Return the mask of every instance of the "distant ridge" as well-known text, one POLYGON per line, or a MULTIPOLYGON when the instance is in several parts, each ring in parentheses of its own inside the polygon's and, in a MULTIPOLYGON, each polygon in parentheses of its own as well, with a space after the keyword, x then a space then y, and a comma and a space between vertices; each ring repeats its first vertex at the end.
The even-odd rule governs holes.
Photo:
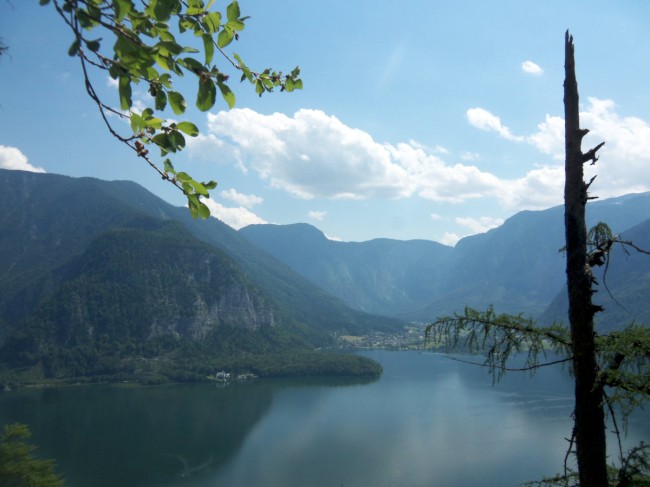
MULTIPOLYGON (((467 306, 483 309, 493 304, 498 311, 517 313, 548 319, 552 313, 546 312, 563 288, 565 279, 564 256, 560 251, 564 244, 563 206, 559 206, 541 211, 523 211, 506 220, 503 225, 485 233, 464 238, 453 248, 428 241, 403 241, 380 239, 363 242, 340 242, 328 240, 320 231, 306 224, 282 225, 253 225, 240 229, 241 234, 304 276, 346 302, 351 307, 372 313, 380 313, 404 319, 427 322, 439 316, 461 311, 467 306)), ((625 232, 650 218, 650 193, 641 193, 593 202, 588 207, 588 226, 600 221, 608 222, 615 232, 625 232)), ((629 307, 638 310, 628 313, 628 321, 646 315, 650 307, 650 279, 640 275, 650 264, 650 257, 637 256, 634 265, 637 270, 638 301, 629 307)), ((614 283, 614 267, 623 260, 615 255, 612 261, 611 290, 618 289, 622 293, 627 285, 623 279, 614 283)), ((646 241, 648 228, 641 226, 633 233, 640 242, 646 241)), ((608 312, 614 313, 614 306, 607 305, 608 312)), ((599 298, 606 293, 602 289, 599 298)))

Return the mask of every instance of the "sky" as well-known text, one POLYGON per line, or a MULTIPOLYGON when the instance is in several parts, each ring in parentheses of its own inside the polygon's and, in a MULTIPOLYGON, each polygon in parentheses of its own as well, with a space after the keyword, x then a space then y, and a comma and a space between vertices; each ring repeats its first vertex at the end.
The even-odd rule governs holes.
MULTIPOLYGON (((226 50, 240 55, 254 71, 269 67, 287 72, 300 65, 304 90, 259 96, 232 71, 231 86, 238 99, 231 111, 221 99, 207 114, 191 108, 181 118, 194 121, 201 132, 173 162, 197 179, 219 181, 209 203, 213 215, 236 229, 255 223, 287 224, 305 222, 314 225, 333 240, 366 241, 376 238, 425 239, 453 246, 461 237, 487 231, 521 210, 540 210, 563 203, 563 120, 564 32, 569 29, 575 40, 582 127, 592 130, 583 142, 584 151, 605 140, 597 166, 587 166, 588 176, 597 175, 590 194, 603 198, 650 190, 650 3, 646 0, 496 0, 439 1, 435 0, 331 0, 327 2, 304 0, 239 0, 242 14, 251 16, 239 39, 226 50)), ((0 60, 0 168, 41 171, 79 177, 134 181, 176 206, 184 205, 184 196, 108 133, 94 104, 85 93, 79 62, 66 54, 73 38, 51 6, 40 7, 37 0, 0 0, 0 37, 10 50, 0 60)), ((117 87, 102 73, 92 79, 101 97, 118 104, 117 87)), ((191 100, 195 97, 196 80, 187 77, 175 86, 191 100)), ((134 91, 136 107, 147 101, 146 86, 134 91)), ((227 73, 226 60, 219 61, 227 73)))

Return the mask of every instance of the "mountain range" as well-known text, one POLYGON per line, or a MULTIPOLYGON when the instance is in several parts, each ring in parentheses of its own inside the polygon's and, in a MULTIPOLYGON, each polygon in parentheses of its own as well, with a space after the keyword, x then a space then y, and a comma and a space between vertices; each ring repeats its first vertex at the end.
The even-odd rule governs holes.
MULTIPOLYGON (((38 377, 133 376, 192 378, 226 365, 261 372, 272 370, 277 374, 295 373, 298 367, 316 374, 341 369, 341 361, 313 357, 304 353, 332 344, 332 332, 347 334, 399 331, 407 321, 428 322, 471 306, 480 310, 493 305, 497 312, 524 313, 545 324, 566 319, 563 207, 518 213, 487 233, 464 238, 453 247, 426 240, 401 241, 381 238, 365 242, 335 242, 311 225, 252 225, 236 231, 215 218, 194 221, 186 208, 174 207, 134 183, 0 170, 0 360, 6 371, 27 370, 38 377)), ((595 276, 601 284, 595 300, 606 307, 600 322, 618 328, 634 320, 649 322, 650 256, 616 247, 608 266, 595 276)), ((650 192, 593 202, 588 207, 588 225, 606 221, 617 234, 643 248, 650 248, 650 192)), ((375 373, 377 369, 360 362, 346 362, 344 369, 375 373)))
MULTIPOLYGON (((252 242, 355 309, 392 316, 411 321, 430 322, 441 316, 462 312, 465 306, 483 310, 492 305, 498 312, 519 313, 538 319, 541 323, 566 322, 565 258, 561 250, 564 246, 563 205, 541 211, 523 211, 506 220, 502 225, 487 232, 461 239, 454 248, 426 240, 405 241, 378 239, 360 243, 328 240, 322 232, 308 224, 280 225, 250 225, 238 231, 252 242)), ((611 265, 596 272, 602 286, 594 301, 602 302, 607 311, 598 318, 604 322, 613 322, 620 326, 634 320, 650 322, 650 256, 616 247, 611 256, 611 265)), ((645 249, 650 249, 650 193, 640 193, 589 203, 586 222, 590 227, 601 221, 608 224, 613 232, 645 249)))
POLYGON ((89 178, 72 178, 59 175, 0 170, 0 360, 10 367, 38 367, 46 376, 110 373, 134 357, 159 358, 183 348, 182 358, 201 355, 211 359, 315 349, 331 342, 330 332, 359 333, 375 329, 394 330, 402 326, 398 319, 372 315, 354 310, 269 255, 217 219, 193 220, 186 209, 172 206, 128 180, 110 182, 89 178))

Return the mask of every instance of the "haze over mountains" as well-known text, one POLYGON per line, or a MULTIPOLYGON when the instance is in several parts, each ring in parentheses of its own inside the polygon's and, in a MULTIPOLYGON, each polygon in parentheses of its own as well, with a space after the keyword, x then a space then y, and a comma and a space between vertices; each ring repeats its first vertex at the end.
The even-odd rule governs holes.
POLYGON ((157 356, 180 347, 203 347, 206 354, 231 356, 311 349, 328 343, 331 330, 359 333, 374 329, 394 330, 402 326, 397 319, 370 315, 352 309, 262 251, 219 220, 194 221, 186 209, 171 206, 134 183, 122 181, 107 182, 89 178, 75 179, 57 175, 1 170, 0 179, 0 359, 14 366, 34 366, 46 361, 51 373, 95 373, 97 355, 110 354, 111 364, 128 356, 157 356))
MULTIPOLYGON (((453 248, 431 241, 378 239, 366 242, 333 242, 311 225, 254 225, 236 231, 216 219, 193 220, 185 208, 171 206, 134 183, 0 170, 0 359, 13 366, 39 366, 49 374, 94 373, 119 369, 127 359, 160 357, 181 347, 186 355, 247 356, 295 350, 310 350, 330 343, 330 332, 353 334, 399 330, 406 321, 429 322, 442 315, 462 311, 465 305, 480 309, 493 305, 498 312, 520 312, 546 321, 563 320, 567 310, 564 288, 563 207, 517 214, 495 230, 463 239, 453 248)), ((650 257, 616 249, 604 280, 611 294, 602 286, 595 299, 608 309, 601 320, 620 327, 634 320, 650 322, 650 257)), ((604 220, 617 233, 645 248, 650 248, 650 192, 591 203, 588 209, 589 226, 604 220)))
MULTIPOLYGON (((429 241, 401 241, 381 239, 358 243, 327 240, 322 232, 307 224, 285 225, 253 225, 240 229, 241 234, 355 309, 418 321, 429 322, 440 316, 462 311, 466 305, 483 310, 492 304, 498 312, 523 313, 546 321, 565 320, 566 313, 564 255, 560 250, 564 245, 563 207, 559 206, 542 211, 525 211, 512 216, 501 226, 486 233, 464 238, 453 248, 429 241)), ((599 318, 606 321, 613 319, 619 324, 629 323, 632 319, 650 322, 650 257, 635 252, 628 255, 619 247, 612 255, 612 264, 603 280, 614 298, 602 287, 595 301, 604 303, 607 312, 599 318)), ((613 231, 645 248, 650 248, 650 192, 593 202, 588 207, 588 227, 600 221, 607 222, 613 231)))

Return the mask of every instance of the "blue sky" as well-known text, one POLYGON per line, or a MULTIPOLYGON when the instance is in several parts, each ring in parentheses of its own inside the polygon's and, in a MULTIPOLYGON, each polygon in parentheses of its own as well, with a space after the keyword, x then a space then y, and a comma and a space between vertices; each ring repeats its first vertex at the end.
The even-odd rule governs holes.
MULTIPOLYGON (((311 223, 336 240, 361 241, 379 237, 434 240, 451 245, 464 236, 485 231, 522 209, 544 209, 562 203, 563 173, 563 46, 565 29, 570 29, 575 39, 583 126, 592 130, 585 140, 584 150, 605 139, 592 193, 602 198, 650 189, 650 3, 645 0, 450 1, 416 0, 397 2, 380 0, 282 1, 240 0, 241 13, 252 16, 233 49, 253 68, 302 69, 303 91, 256 96, 248 84, 233 83, 238 105, 230 111, 220 102, 208 114, 189 109, 185 117, 194 120, 202 132, 175 161, 175 165, 200 179, 218 179, 219 187, 213 192, 212 213, 236 229, 251 223, 311 223)), ((0 0, 0 36, 11 49, 0 61, 0 167, 29 169, 76 176, 134 180, 173 204, 182 205, 184 197, 108 134, 97 112, 84 90, 78 62, 66 54, 72 38, 51 6, 40 7, 37 0, 0 0)), ((117 101, 117 90, 101 75, 93 80, 104 98, 117 101)), ((195 79, 176 86, 194 95, 195 79)), ((144 101, 147 91, 142 87, 135 97, 144 101)))

